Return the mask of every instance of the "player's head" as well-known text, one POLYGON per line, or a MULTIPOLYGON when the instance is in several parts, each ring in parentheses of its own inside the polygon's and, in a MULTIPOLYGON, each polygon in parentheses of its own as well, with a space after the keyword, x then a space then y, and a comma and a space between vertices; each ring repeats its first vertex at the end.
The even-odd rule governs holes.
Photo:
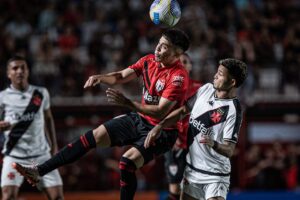
POLYGON ((245 80, 247 76, 247 65, 243 62, 239 60, 231 58, 227 58, 219 61, 219 65, 218 70, 214 77, 214 86, 216 89, 223 90, 229 90, 234 87, 237 88, 241 85, 242 85, 245 80))
POLYGON ((26 59, 24 57, 16 55, 16 56, 11 57, 7 62, 7 76, 10 80, 13 86, 19 89, 19 88, 21 89, 27 86, 28 84, 29 71, 26 59))
POLYGON ((182 53, 184 54, 181 54, 179 58, 180 58, 180 60, 184 67, 188 72, 189 73, 191 72, 192 68, 192 63, 190 58, 188 54, 186 53, 182 53))
POLYGON ((183 53, 189 48, 189 44, 190 42, 188 36, 182 31, 178 29, 169 29, 163 33, 156 47, 155 52, 155 60, 164 64, 171 64, 176 60, 178 59, 179 55, 183 53))

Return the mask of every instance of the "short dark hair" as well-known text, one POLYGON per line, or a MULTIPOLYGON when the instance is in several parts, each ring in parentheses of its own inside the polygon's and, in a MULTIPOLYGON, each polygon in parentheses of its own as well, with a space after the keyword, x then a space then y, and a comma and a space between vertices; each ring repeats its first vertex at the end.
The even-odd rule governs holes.
POLYGON ((179 29, 167 29, 162 35, 166 37, 171 43, 177 47, 179 47, 184 52, 188 50, 190 43, 190 42, 189 38, 186 33, 179 29))
POLYGON ((243 62, 237 59, 230 58, 226 58, 219 61, 219 64, 227 68, 230 74, 236 81, 236 87, 238 87, 243 84, 247 77, 247 65, 243 62))
POLYGON ((24 61, 27 63, 27 60, 22 56, 18 55, 13 55, 7 62, 7 68, 9 64, 14 61, 21 61, 19 60, 24 61))

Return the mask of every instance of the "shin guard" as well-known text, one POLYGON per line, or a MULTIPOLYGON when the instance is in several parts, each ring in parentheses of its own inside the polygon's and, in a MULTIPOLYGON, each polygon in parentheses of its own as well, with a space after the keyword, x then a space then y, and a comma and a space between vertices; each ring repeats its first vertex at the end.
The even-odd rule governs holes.
POLYGON ((121 195, 120 199, 123 200, 133 200, 134 195, 136 191, 137 185, 137 181, 135 173, 136 169, 135 163, 131 160, 125 157, 122 157, 120 160, 119 167, 121 175, 120 186, 120 195, 121 195))

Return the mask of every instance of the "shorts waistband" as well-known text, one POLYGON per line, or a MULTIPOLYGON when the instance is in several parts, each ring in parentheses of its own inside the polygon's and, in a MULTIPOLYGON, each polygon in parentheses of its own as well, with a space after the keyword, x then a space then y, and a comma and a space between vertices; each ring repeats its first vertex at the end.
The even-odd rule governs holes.
POLYGON ((230 173, 221 173, 211 172, 199 169, 188 163, 186 163, 188 167, 198 172, 205 174, 217 176, 230 176, 230 173))

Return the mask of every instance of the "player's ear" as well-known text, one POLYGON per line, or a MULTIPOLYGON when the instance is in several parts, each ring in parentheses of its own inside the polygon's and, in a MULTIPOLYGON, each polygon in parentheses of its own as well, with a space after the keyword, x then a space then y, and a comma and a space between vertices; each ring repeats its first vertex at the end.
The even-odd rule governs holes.
POLYGON ((175 53, 178 58, 183 52, 183 50, 181 48, 177 47, 175 49, 175 53))
POLYGON ((9 79, 10 77, 9 69, 10 69, 8 65, 7 67, 6 74, 9 79))
POLYGON ((232 87, 236 87, 236 79, 232 78, 231 81, 231 85, 232 87))

